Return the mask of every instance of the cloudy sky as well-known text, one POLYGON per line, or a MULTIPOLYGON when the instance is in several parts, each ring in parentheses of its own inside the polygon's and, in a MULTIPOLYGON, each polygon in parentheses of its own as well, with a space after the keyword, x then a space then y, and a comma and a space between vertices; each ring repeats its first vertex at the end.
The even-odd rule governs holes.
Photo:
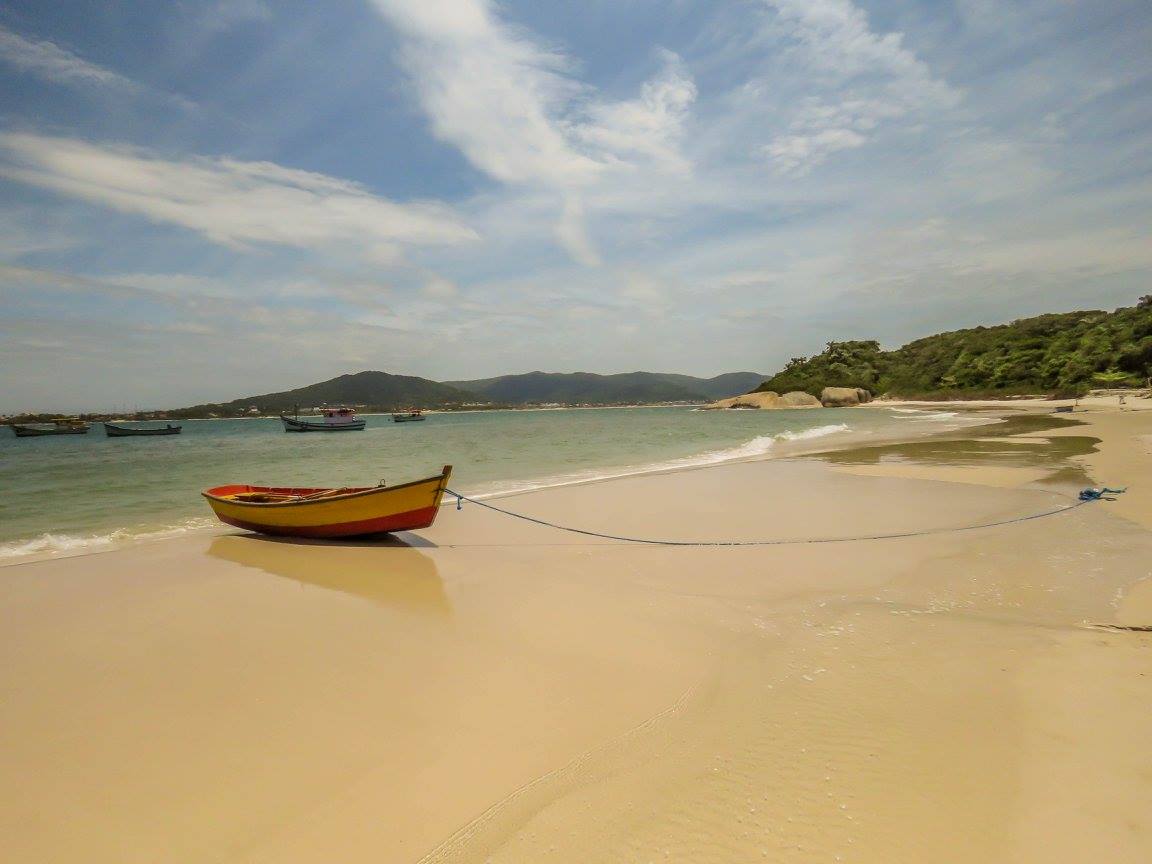
POLYGON ((1125 306, 1152 288, 1152 6, 1145 0, 502 0, 21 0, 0 4, 0 410, 175 406, 276 390, 368 368, 448 380, 527 371, 772 371, 791 356, 814 353, 829 339, 878 338, 889 347, 932 332, 1047 311, 1125 306))

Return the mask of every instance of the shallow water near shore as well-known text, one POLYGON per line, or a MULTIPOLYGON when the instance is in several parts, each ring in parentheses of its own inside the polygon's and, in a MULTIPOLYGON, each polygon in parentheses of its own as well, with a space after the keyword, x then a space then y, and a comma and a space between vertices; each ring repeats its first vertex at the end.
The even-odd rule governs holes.
POLYGON ((369 415, 364 433, 286 435, 277 419, 185 421, 181 436, 107 439, 98 423, 86 436, 16 439, 4 430, 0 437, 0 561, 38 554, 105 548, 123 541, 195 530, 215 524, 198 492, 230 481, 274 485, 360 486, 401 482, 436 473, 444 463, 454 464, 453 488, 473 494, 496 494, 668 468, 680 468, 775 455, 815 441, 938 433, 973 421, 946 411, 895 409, 825 409, 809 411, 702 411, 662 408, 503 411, 431 414, 423 423, 394 424, 388 415, 369 415))

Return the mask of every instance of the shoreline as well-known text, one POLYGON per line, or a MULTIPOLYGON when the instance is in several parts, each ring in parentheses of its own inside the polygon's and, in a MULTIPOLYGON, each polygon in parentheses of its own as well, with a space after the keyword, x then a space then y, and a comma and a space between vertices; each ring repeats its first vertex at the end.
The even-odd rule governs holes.
MULTIPOLYGON (((772 435, 771 450, 746 456, 735 456, 708 461, 713 454, 722 451, 705 451, 691 456, 633 466, 608 466, 598 469, 588 469, 589 476, 554 477, 546 476, 524 481, 510 489, 466 494, 479 500, 497 500, 552 489, 608 482, 629 477, 697 470, 726 464, 798 458, 830 450, 844 450, 870 443, 895 443, 942 435, 957 434, 978 424, 966 424, 953 430, 935 429, 928 425, 921 429, 909 428, 878 436, 868 431, 826 431, 839 424, 829 424, 800 431, 794 439, 788 431, 772 435), (834 448, 829 448, 823 437, 848 435, 836 440, 834 448), (809 439, 803 436, 810 431, 823 431, 822 435, 809 439)), ((228 526, 219 524, 210 515, 186 517, 185 521, 205 521, 205 525, 148 529, 139 534, 131 534, 132 527, 118 527, 106 533, 80 536, 54 535, 51 531, 21 540, 6 541, 28 545, 58 536, 75 545, 73 549, 53 549, 15 554, 0 555, 0 568, 41 561, 104 554, 137 545, 170 541, 192 536, 206 536, 233 530, 228 526), (121 532, 130 532, 128 537, 107 539, 121 532)), ((981 425, 994 424, 1003 418, 989 415, 981 425)), ((642 408, 669 406, 617 406, 642 408)))

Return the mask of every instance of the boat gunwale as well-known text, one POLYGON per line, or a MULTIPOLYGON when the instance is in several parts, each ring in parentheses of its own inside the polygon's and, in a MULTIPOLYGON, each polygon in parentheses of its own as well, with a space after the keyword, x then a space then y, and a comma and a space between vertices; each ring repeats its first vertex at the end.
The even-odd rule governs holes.
MULTIPOLYGON (((439 481, 441 485, 441 495, 446 487, 453 466, 448 465, 440 474, 393 486, 360 487, 352 492, 309 500, 273 502, 261 502, 241 501, 212 494, 216 489, 227 488, 227 486, 214 487, 200 493, 206 499, 218 501, 227 504, 258 508, 295 507, 341 501, 364 496, 399 490, 422 484, 426 484, 439 481)), ((251 491, 291 488, 312 488, 310 487, 280 487, 262 486, 254 487, 249 484, 229 484, 234 486, 247 485, 251 491)), ((326 490, 322 487, 316 487, 312 494, 326 490)))

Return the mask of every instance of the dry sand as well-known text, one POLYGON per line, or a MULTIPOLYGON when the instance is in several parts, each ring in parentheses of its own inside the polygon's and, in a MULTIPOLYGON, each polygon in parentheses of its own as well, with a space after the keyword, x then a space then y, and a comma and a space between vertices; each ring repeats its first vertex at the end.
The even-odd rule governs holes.
POLYGON ((621 544, 517 522, 470 504, 402 543, 294 544, 224 532, 0 569, 0 836, 6 860, 25 862, 811 862, 1145 862, 1152 859, 1152 633, 1111 628, 1152 623, 1151 414, 1097 411, 1057 431, 988 426, 938 442, 876 446, 797 461, 765 461, 609 481, 509 497, 499 505, 594 530, 676 539, 839 538, 925 531, 899 539, 739 547, 668 547, 621 544), (999 527, 951 531, 1062 508, 1086 478, 1133 487, 1119 499, 999 527))

